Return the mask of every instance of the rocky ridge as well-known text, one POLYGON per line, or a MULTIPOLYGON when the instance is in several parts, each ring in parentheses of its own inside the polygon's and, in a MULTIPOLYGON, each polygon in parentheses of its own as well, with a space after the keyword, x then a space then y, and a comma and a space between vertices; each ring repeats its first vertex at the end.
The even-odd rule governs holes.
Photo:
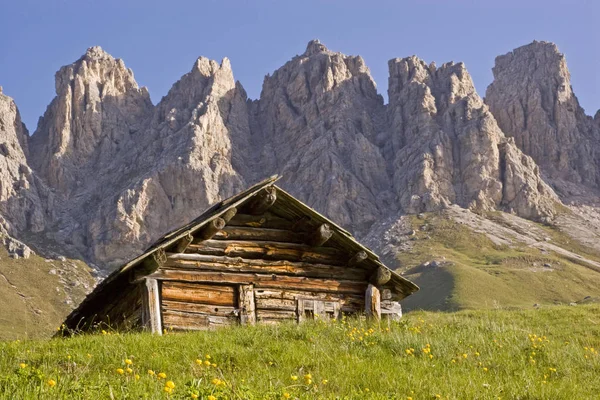
MULTIPOLYGON (((42 214, 44 238, 63 244, 69 253, 108 267, 132 257, 165 232, 192 219, 211 204, 268 175, 278 173, 283 174, 282 187, 362 237, 378 222, 404 214, 438 210, 454 204, 480 212, 501 209, 532 219, 548 222, 555 217, 558 198, 542 178, 546 171, 540 169, 516 136, 506 137, 494 114, 493 89, 483 103, 463 63, 447 63, 438 68, 415 57, 390 60, 389 105, 384 104, 363 58, 330 51, 318 41, 311 41, 302 53, 265 78, 260 99, 249 101, 241 84, 234 79, 229 60, 220 63, 201 57, 156 106, 151 104, 146 88, 140 88, 122 60, 115 59, 98 47, 91 48, 76 62, 60 69, 56 76, 56 98, 52 101, 33 136, 19 145, 36 172, 31 177, 45 193, 38 196, 42 214)), ((32 229, 21 223, 15 234, 32 229)))

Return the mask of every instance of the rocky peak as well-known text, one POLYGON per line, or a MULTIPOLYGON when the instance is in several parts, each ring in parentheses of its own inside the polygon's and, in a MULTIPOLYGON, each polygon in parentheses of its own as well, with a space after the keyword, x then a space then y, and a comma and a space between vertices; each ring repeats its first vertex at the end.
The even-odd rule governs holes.
POLYGON ((81 184, 81 179, 87 175, 87 168, 98 168, 103 161, 110 161, 113 155, 129 141, 131 136, 140 130, 144 120, 149 116, 153 108, 146 88, 139 88, 131 70, 127 69, 123 61, 112 57, 99 47, 92 47, 75 63, 61 68, 56 75, 56 96, 40 120, 38 127, 31 139, 32 152, 36 156, 31 158, 31 164, 51 187, 59 189, 64 193, 69 194, 81 184))
POLYGON ((309 42, 305 51, 302 56, 305 57, 309 57, 315 54, 317 54, 323 52, 327 52, 328 50, 325 45, 321 43, 318 39, 314 39, 309 42))
POLYGON ((445 63, 440 68, 414 57, 390 60, 388 121, 389 129, 383 152, 391 164, 394 189, 404 210, 412 213, 435 210, 453 203, 470 209, 489 210, 500 207, 516 209, 521 215, 533 218, 542 218, 554 214, 552 201, 546 202, 544 197, 552 191, 545 186, 534 163, 524 158, 520 159, 516 147, 506 140, 487 107, 476 92, 471 78, 463 64, 445 63), (507 170, 516 172, 506 175, 507 170))
POLYGON ((257 139, 263 149, 259 156, 269 172, 283 174, 282 185, 312 206, 346 226, 357 229, 366 228, 379 214, 377 196, 384 196, 388 186, 385 163, 379 151, 373 142, 384 121, 384 111, 383 100, 376 90, 375 84, 362 58, 329 51, 319 41, 311 41, 303 55, 294 58, 265 79, 260 99, 256 108, 257 122, 253 137, 257 139))
POLYGON ((586 116, 571 88, 570 77, 565 57, 553 43, 535 41, 496 58, 496 63, 493 69, 494 80, 487 90, 486 100, 500 127, 509 136, 514 137, 517 145, 527 154, 531 155, 561 192, 568 196, 572 191, 566 187, 574 183, 596 187, 600 187, 600 131, 591 117, 586 116))

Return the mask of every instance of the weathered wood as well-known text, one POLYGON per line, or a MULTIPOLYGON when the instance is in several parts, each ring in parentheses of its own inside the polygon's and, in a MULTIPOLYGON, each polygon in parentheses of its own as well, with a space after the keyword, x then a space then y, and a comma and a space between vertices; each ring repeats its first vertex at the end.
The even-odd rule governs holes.
POLYGON ((147 257, 134 269, 130 273, 129 282, 134 283, 138 282, 146 276, 152 273, 164 265, 167 260, 165 249, 159 248, 153 253, 147 257))
POLYGON ((368 257, 367 253, 364 251, 359 251, 349 260, 347 265, 350 267, 354 267, 357 266, 367 259, 368 257))
POLYGON ((254 285, 240 285, 238 293, 238 301, 240 321, 241 325, 254 325, 256 322, 256 313, 254 291, 254 285))
POLYGON ((236 302, 236 297, 234 287, 213 284, 209 285, 195 283, 175 282, 162 282, 162 296, 163 300, 175 301, 206 304, 218 306, 227 306, 234 307, 236 302))
POLYGON ((391 272, 392 271, 387 268, 379 266, 377 269, 371 276, 369 280, 370 283, 377 286, 381 286, 387 283, 391 278, 391 272))
POLYGON ((213 238, 218 239, 240 240, 261 241, 269 241, 293 243, 304 243, 304 235, 289 230, 266 228, 243 227, 233 226, 227 226, 213 238))
POLYGON ((177 253, 183 253, 192 242, 195 238, 188 232, 189 233, 178 241, 174 248, 174 252, 177 253))
POLYGON ((233 207, 229 209, 226 212, 221 215, 221 218, 226 222, 224 223, 229 223, 232 218, 237 214, 237 208, 233 207))
POLYGON ((224 228, 226 224, 225 219, 218 217, 208 222, 208 223, 202 228, 200 232, 196 234, 196 241, 203 241, 211 239, 218 232, 224 228))
POLYGON ((146 278, 145 283, 146 289, 143 298, 143 320, 144 325, 151 333, 155 334, 162 335, 162 323, 160 305, 160 290, 158 281, 156 279, 146 278))
POLYGON ((312 233, 307 236, 306 243, 311 246, 315 247, 319 247, 324 245, 333 235, 333 230, 329 224, 320 224, 312 233))
POLYGON ((202 304, 178 301, 164 300, 163 298, 162 303, 163 314, 166 310, 184 312, 193 314, 212 315, 226 317, 235 317, 239 314, 237 308, 229 306, 202 304))
POLYGON ((295 310, 290 311, 282 310, 257 310, 256 316, 258 321, 269 320, 296 320, 297 318, 295 310))
POLYGON ((195 313, 191 313, 178 311, 167 310, 163 313, 164 325, 165 329, 182 330, 204 330, 213 327, 232 325, 238 322, 236 317, 225 317, 213 315, 200 315, 195 313))
MULTIPOLYGON (((184 270, 186 271, 163 268, 154 273, 151 277, 166 281, 197 282, 209 283, 214 282, 218 282, 222 284, 247 284, 254 283, 255 287, 276 288, 283 288, 309 291, 314 292, 324 291, 329 292, 352 293, 363 293, 366 288, 366 283, 355 281, 325 279, 267 274, 229 273, 206 271, 184 270)), ((163 298, 166 293, 163 290, 163 298)))
POLYGON ((249 200, 247 204, 243 208, 244 213, 254 215, 258 215, 262 214, 270 208, 275 202, 277 198, 277 190, 274 186, 266 187, 249 200))
POLYGON ((402 308, 400 303, 398 302, 387 300, 381 300, 381 311, 382 317, 385 317, 389 319, 395 320, 399 320, 402 316, 402 308))
POLYGON ((292 230, 293 223, 289 220, 278 217, 269 212, 265 212, 264 214, 258 216, 240 213, 238 213, 228 222, 227 226, 235 226, 258 227, 288 230, 292 230))
POLYGON ((380 293, 378 288, 371 284, 369 284, 366 291, 365 296, 365 313, 368 318, 377 319, 381 319, 381 312, 380 293))
POLYGON ((297 306, 297 299, 310 300, 317 300, 324 301, 326 311, 333 311, 333 307, 329 308, 328 304, 339 303, 339 311, 346 313, 356 313, 364 311, 364 295, 345 294, 317 293, 313 292, 285 290, 269 289, 255 289, 255 300, 257 309, 276 309, 292 311, 296 310, 297 306))
POLYGON ((346 264, 346 257, 344 253, 336 249, 327 247, 311 247, 305 244, 285 243, 266 241, 253 242, 249 241, 217 240, 208 240, 201 243, 193 243, 188 248, 188 253, 196 252, 204 254, 246 258, 251 259, 261 258, 271 260, 281 260, 313 262, 334 265, 342 266, 346 264))
POLYGON ((232 272, 269 273, 296 276, 300 276, 335 279, 339 278, 349 280, 366 281, 369 272, 363 269, 342 267, 325 264, 314 264, 303 262, 295 262, 283 260, 272 261, 259 259, 245 259, 238 257, 215 256, 199 254, 169 254, 165 267, 169 268, 188 269, 192 269, 196 268, 204 270, 232 272))

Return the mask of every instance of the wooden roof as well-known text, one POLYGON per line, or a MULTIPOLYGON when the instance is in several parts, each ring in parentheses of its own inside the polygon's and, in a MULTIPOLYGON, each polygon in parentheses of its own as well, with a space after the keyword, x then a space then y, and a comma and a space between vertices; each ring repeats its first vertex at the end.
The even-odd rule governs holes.
MULTIPOLYGON (((181 240, 193 234, 201 229, 209 222, 219 217, 233 207, 238 208, 266 187, 274 185, 277 190, 277 200, 269 210, 286 218, 293 220, 308 216, 315 223, 328 223, 335 233, 327 243, 352 254, 362 251, 367 252, 368 258, 363 262, 374 269, 378 267, 388 268, 379 259, 377 255, 361 244, 347 231, 292 196, 274 184, 280 177, 275 175, 256 184, 244 191, 227 199, 220 201, 208 209, 198 217, 189 223, 164 235, 152 245, 142 254, 118 268, 102 281, 64 321, 67 326, 85 316, 86 310, 97 296, 110 295, 114 286, 118 287, 123 285, 129 278, 129 272, 134 271, 142 262, 160 249, 166 249, 171 247, 181 240), (121 280, 121 285, 115 284, 121 280)), ((391 282, 397 299, 403 298, 419 290, 418 286, 391 270, 392 274, 391 282)))

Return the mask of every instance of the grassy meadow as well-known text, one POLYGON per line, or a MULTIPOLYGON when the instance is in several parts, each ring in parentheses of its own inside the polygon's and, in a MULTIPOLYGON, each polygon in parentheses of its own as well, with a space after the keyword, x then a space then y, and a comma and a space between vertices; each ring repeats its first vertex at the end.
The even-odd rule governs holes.
POLYGON ((462 311, 454 313, 434 312, 412 312, 398 322, 374 324, 358 319, 272 326, 236 327, 207 332, 171 333, 161 336, 146 334, 103 332, 63 339, 0 342, 0 399, 345 399, 595 399, 600 395, 600 306, 593 305, 553 306, 539 309, 462 311))

